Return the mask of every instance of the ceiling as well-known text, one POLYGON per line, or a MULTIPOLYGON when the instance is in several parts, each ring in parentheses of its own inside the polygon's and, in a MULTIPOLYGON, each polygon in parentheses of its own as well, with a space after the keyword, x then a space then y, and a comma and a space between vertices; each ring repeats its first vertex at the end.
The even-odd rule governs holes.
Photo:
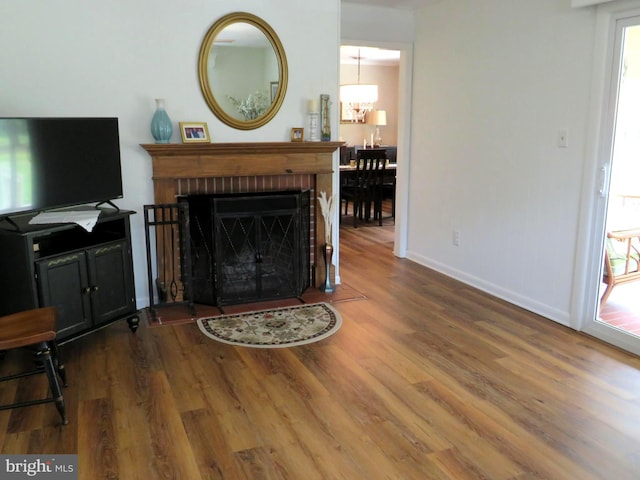
POLYGON ((426 5, 438 2, 439 0, 341 0, 342 3, 350 3, 373 6, 396 8, 408 10, 415 10, 426 5))
POLYGON ((342 45, 340 48, 340 65, 357 65, 359 56, 361 65, 398 65, 400 58, 400 51, 361 46, 354 46, 342 45))
MULTIPOLYGON (((359 53, 361 65, 398 65, 400 58, 400 51, 375 48, 342 45, 340 49, 340 64, 357 64, 357 58, 359 53)), ((405 10, 414 10, 442 0, 341 0, 342 3, 346 3, 380 7, 395 8, 405 10)))

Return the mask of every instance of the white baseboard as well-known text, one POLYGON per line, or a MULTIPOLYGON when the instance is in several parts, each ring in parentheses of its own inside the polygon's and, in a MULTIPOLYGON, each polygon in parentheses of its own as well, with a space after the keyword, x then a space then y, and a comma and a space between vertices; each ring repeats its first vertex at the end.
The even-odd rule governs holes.
POLYGON ((407 258, 412 261, 469 285, 482 291, 546 318, 562 325, 570 327, 570 316, 569 312, 563 311, 539 302, 535 300, 481 279, 450 267, 428 258, 411 252, 407 252, 407 258))

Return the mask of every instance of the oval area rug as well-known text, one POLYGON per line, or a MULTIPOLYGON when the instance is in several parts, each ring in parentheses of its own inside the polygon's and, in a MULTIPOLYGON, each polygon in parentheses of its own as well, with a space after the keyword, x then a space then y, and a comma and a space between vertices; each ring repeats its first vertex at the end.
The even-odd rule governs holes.
POLYGON ((197 324, 202 333, 213 339, 227 344, 257 348, 281 348, 307 344, 319 341, 333 334, 340 328, 342 321, 340 314, 330 305, 324 302, 234 314, 203 318, 197 319, 197 324))

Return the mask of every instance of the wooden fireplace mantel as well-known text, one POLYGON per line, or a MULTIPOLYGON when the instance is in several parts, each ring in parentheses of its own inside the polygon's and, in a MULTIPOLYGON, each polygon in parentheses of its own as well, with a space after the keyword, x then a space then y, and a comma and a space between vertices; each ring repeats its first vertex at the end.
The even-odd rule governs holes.
POLYGON ((250 143, 171 144, 146 144, 142 146, 153 158, 153 178, 188 178, 301 174, 331 174, 333 170, 332 165, 332 153, 344 143, 340 142, 256 142, 250 143))
MULTIPOLYGON (((333 154, 344 142, 244 142, 236 143, 142 144, 152 159, 155 204, 173 203, 181 193, 179 185, 181 180, 196 179, 240 177, 251 177, 309 175, 313 176, 316 194, 324 190, 329 197, 332 193, 333 154)), ((320 209, 316 208, 312 210, 314 229, 312 236, 315 263, 316 279, 321 282, 324 277, 324 265, 317 259, 322 259, 322 247, 325 242, 325 228, 320 209)))

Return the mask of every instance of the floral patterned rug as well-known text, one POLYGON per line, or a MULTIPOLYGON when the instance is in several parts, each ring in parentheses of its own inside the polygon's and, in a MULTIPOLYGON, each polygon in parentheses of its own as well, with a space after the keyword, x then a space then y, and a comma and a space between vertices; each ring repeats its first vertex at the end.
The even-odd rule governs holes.
POLYGON ((197 320, 198 327, 206 336, 227 344, 257 348, 280 348, 301 345, 319 341, 333 334, 340 328, 342 321, 340 314, 330 305, 326 303, 309 304, 243 313, 203 318, 197 320))

